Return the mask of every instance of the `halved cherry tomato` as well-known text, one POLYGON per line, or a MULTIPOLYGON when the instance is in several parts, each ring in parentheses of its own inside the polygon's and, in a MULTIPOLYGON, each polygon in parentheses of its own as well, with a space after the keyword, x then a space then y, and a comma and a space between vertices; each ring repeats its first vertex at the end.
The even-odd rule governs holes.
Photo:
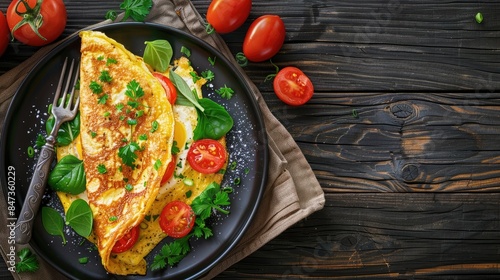
POLYGON ((189 205, 184 202, 180 201, 172 201, 167 204, 162 211, 159 218, 159 222, 160 226, 165 233, 169 236, 175 238, 180 238, 186 236, 191 230, 193 228, 196 217, 192 209, 189 205))
POLYGON ((224 34, 229 33, 235 30, 241 26, 249 16, 252 4, 252 0, 213 0, 210 5, 207 11, 207 20, 210 25, 214 28, 217 33, 224 34))
POLYGON ((197 171, 205 174, 214 173, 218 171, 222 168, 226 161, 227 157, 227 153, 223 145, 217 141, 212 139, 202 139, 192 143, 187 155, 187 160, 192 168, 197 171))
POLYGON ((5 51, 6 50, 9 43, 10 36, 9 35, 9 27, 8 27, 6 19, 3 13, 0 10, 0 56, 2 56, 5 51))
POLYGON ((133 246, 137 241, 139 236, 140 228, 141 227, 137 226, 131 229, 131 230, 115 243, 114 247, 112 248, 112 252, 115 253, 121 253, 126 251, 133 247, 133 246))
POLYGON ((175 87, 173 83, 171 82, 169 78, 162 74, 154 71, 153 76, 157 78, 158 80, 162 85, 166 93, 167 98, 170 104, 175 104, 177 96, 177 92, 175 87))
POLYGON ((250 25, 243 42, 243 53, 248 60, 255 62, 261 62, 269 59, 276 55, 283 45, 285 38, 285 25, 279 16, 275 15, 265 15, 258 18, 250 25))
POLYGON ((313 94, 314 90, 313 84, 307 76, 299 69, 295 67, 285 67, 279 71, 274 80, 273 84, 274 90, 279 99, 286 103, 286 104, 296 106, 301 105, 309 101, 313 94))
POLYGON ((42 46, 50 43, 57 39, 62 33, 66 27, 67 13, 63 0, 13 0, 9 6, 7 12, 7 21, 10 29, 14 37, 22 43, 32 46, 42 46))
POLYGON ((162 185, 169 181, 169 180, 173 175, 175 170, 176 162, 176 157, 174 156, 172 156, 172 160, 170 162, 167 166, 166 170, 163 176, 161 181, 161 185, 162 185))

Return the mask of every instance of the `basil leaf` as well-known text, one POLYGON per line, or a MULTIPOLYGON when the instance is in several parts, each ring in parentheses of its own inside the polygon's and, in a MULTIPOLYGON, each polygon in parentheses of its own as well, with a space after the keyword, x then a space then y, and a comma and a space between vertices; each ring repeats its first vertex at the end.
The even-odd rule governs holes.
POLYGON ((49 175, 47 184, 55 191, 60 191, 71 194, 75 195, 83 192, 86 188, 86 178, 83 165, 83 161, 72 155, 67 155, 60 160, 56 165, 49 175))
POLYGON ((222 106, 208 98, 203 98, 199 100, 199 104, 205 108, 204 112, 198 111, 198 123, 194 131, 194 140, 204 139, 207 138, 217 140, 226 134, 232 127, 234 122, 232 118, 223 106, 222 106))
POLYGON ((173 50, 170 44, 167 40, 155 40, 153 41, 146 41, 145 43, 146 45, 143 56, 144 62, 148 64, 156 70, 163 73, 168 69, 171 59, 173 55, 173 50))
POLYGON ((73 201, 68 210, 66 214, 66 224, 72 227, 75 232, 84 237, 88 237, 91 233, 93 224, 93 216, 92 211, 90 207, 86 201, 82 199, 78 199, 73 201))
POLYGON ((174 71, 170 70, 169 77, 172 82, 176 88, 178 93, 177 97, 176 104, 180 105, 191 106, 195 106, 199 110, 203 112, 204 108, 200 104, 198 101, 198 98, 189 87, 183 78, 178 75, 174 71))
POLYGON ((66 240, 64 234, 63 227, 64 229, 64 223, 63 219, 59 213, 55 210, 53 208, 47 207, 42 207, 42 223, 44 227, 48 234, 61 236, 63 240, 63 244, 66 244, 66 240))
MULTIPOLYGON (((80 117, 79 112, 74 119, 70 121, 63 123, 60 127, 57 135, 56 142, 58 146, 66 146, 70 144, 75 139, 76 139, 79 134, 80 130, 80 117)), ((53 128, 55 123, 55 119, 53 115, 50 115, 46 123, 46 130, 47 134, 50 134, 53 128)))

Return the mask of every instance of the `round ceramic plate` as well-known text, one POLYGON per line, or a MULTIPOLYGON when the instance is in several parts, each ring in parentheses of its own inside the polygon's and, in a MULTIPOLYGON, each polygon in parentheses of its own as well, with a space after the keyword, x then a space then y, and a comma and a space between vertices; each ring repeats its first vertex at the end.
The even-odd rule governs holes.
MULTIPOLYGON (((208 239, 191 239, 191 252, 176 266, 153 272, 148 269, 148 275, 120 277, 108 274, 104 269, 94 245, 77 235, 69 228, 65 227, 65 235, 68 243, 63 246, 61 237, 49 235, 43 227, 39 214, 36 219, 31 244, 37 254, 68 277, 79 279, 159 279, 175 278, 179 279, 194 278, 204 275, 234 247, 250 224, 258 206, 266 182, 268 162, 267 141, 262 115, 246 82, 233 65, 217 50, 198 38, 176 29, 160 25, 141 23, 118 23, 95 28, 121 43, 134 54, 143 56, 145 41, 165 39, 170 42, 174 51, 174 58, 181 57, 181 47, 189 49, 191 53, 190 59, 196 71, 212 70, 215 74, 215 79, 203 88, 204 96, 215 100, 225 107, 234 120, 234 126, 227 136, 227 144, 230 155, 229 161, 238 163, 234 170, 228 170, 221 185, 234 187, 234 192, 230 196, 231 201, 230 214, 211 218, 210 223, 214 236, 208 239), (235 93, 230 100, 223 99, 214 92, 225 85, 232 88, 235 93), (78 260, 83 257, 88 257, 88 263, 80 264, 78 260), (237 177, 240 184, 233 183, 237 177), (209 62, 215 59, 214 66, 209 62)), ((14 170, 16 203, 16 211, 18 215, 25 197, 38 154, 30 158, 27 151, 30 146, 35 147, 36 139, 39 134, 45 135, 45 121, 48 116, 48 106, 52 101, 62 65, 65 58, 80 58, 80 37, 76 36, 67 40, 52 51, 37 64, 20 86, 9 108, 1 137, 0 156, 0 166, 5 169, 0 173, 2 185, 7 186, 7 170, 14 170)), ((55 193, 48 188, 41 204, 56 208, 61 211, 62 207, 55 193)), ((146 260, 149 265, 163 244, 172 241, 167 238, 161 243, 147 256, 146 260)), ((13 176, 10 172, 9 185, 13 176)))

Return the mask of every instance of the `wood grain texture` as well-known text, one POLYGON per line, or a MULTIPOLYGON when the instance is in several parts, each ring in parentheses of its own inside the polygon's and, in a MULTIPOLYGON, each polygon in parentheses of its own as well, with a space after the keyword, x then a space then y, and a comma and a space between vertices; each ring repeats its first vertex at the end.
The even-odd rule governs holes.
MULTIPOLYGON (((219 275, 217 279, 298 278, 325 279, 498 279, 500 275, 500 158, 499 142, 500 136, 500 51, 500 5, 494 1, 367 0, 363 1, 331 0, 296 0, 270 1, 254 0, 251 14, 243 26, 233 33, 223 36, 234 55, 241 50, 244 35, 251 22, 262 14, 279 14, 285 22, 287 34, 284 46, 273 62, 280 67, 291 65, 299 67, 309 75, 315 86, 315 95, 309 103, 300 107, 290 107, 279 101, 273 93, 272 84, 263 80, 275 71, 271 62, 251 63, 244 69, 261 91, 270 109, 290 132, 304 153, 326 193, 326 207, 295 225, 251 255, 219 275), (480 24, 475 22, 474 15, 481 11, 486 19, 480 24)), ((101 21, 107 10, 117 9, 122 0, 88 1, 66 0, 69 17, 64 37, 83 27, 101 21)), ((0 60, 0 74, 17 65, 37 49, 14 44, 0 60)), ((192 0, 201 15, 206 13, 210 0, 192 0)), ((0 0, 0 9, 4 11, 9 1, 0 0)), ((0 279, 9 274, 0 268, 0 279)))

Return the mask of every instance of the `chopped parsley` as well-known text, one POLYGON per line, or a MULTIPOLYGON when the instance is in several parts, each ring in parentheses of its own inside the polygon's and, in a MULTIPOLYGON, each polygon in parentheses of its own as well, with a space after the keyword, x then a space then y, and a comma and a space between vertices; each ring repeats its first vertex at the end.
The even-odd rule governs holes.
POLYGON ((213 57, 208 57, 208 60, 211 65, 214 66, 216 61, 216 57, 211 58, 213 57))
POLYGON ((99 79, 102 82, 110 83, 112 81, 112 77, 110 76, 109 71, 105 70, 102 70, 99 79))
POLYGON ((107 58, 106 62, 106 66, 108 66, 112 64, 117 64, 117 60, 112 58, 107 58))
POLYGON ((98 104, 104 105, 109 98, 109 95, 107 94, 105 94, 99 97, 98 98, 98 104))
POLYGON ((177 155, 180 151, 179 147, 177 145, 177 141, 173 141, 172 148, 171 146, 171 151, 172 155, 177 155))
POLYGON ((230 99, 234 93, 234 91, 233 89, 228 87, 225 85, 224 86, 217 90, 215 90, 220 96, 226 99, 230 99))
POLYGON ((138 99, 144 96, 144 92, 142 88, 138 82, 134 79, 127 84, 127 88, 125 92, 125 95, 131 99, 127 104, 131 107, 135 109, 140 105, 138 101, 138 99))
POLYGON ((89 86, 91 90, 94 94, 101 94, 103 91, 103 89, 101 85, 95 81, 91 81, 89 86))
POLYGON ((106 174, 107 172, 107 170, 104 164, 99 164, 97 167, 98 172, 101 174, 106 174))
POLYGON ((159 124, 155 119, 152 123, 151 133, 153 133, 158 129, 159 125, 159 124))
POLYGON ((213 72, 214 71, 208 70, 201 72, 201 76, 206 80, 210 82, 211 81, 215 78, 215 76, 213 72))
POLYGON ((187 57, 189 58, 191 56, 191 52, 187 47, 183 46, 182 46, 180 51, 187 57))
POLYGON ((154 169, 157 170, 162 166, 161 160, 157 159, 154 165, 154 169))
POLYGON ((138 156, 137 157, 136 151, 140 149, 139 145, 135 142, 130 142, 130 143, 120 148, 119 149, 118 154, 119 156, 122 160, 124 164, 130 167, 135 168, 135 167, 134 163, 138 156))
POLYGON ((127 122, 127 124, 133 126, 133 125, 137 125, 137 120, 135 119, 128 119, 127 122))

